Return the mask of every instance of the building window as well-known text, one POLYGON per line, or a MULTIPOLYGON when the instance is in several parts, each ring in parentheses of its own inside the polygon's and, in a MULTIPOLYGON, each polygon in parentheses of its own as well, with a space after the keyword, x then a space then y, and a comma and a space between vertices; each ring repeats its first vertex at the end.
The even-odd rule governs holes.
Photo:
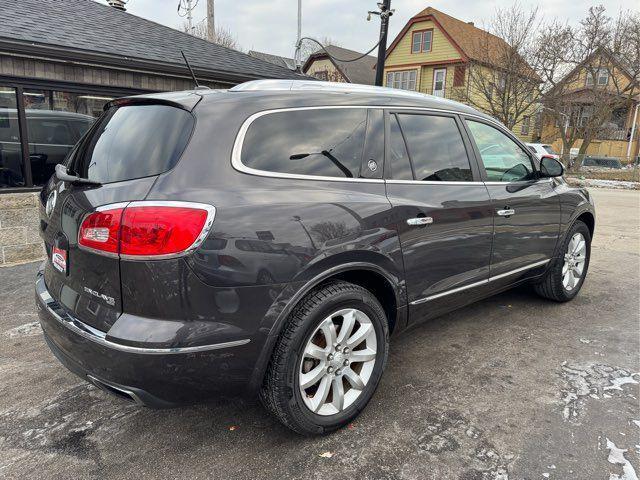
POLYGON ((326 70, 322 71, 318 71, 314 73, 315 78, 320 79, 318 80, 327 81, 328 79, 328 71, 326 70))
POLYGON ((585 127, 588 123, 590 118, 593 114, 594 107, 592 106, 587 105, 587 106, 582 107, 579 112, 578 125, 580 127, 585 127))
POLYGON ((460 65, 455 67, 454 71, 454 75, 453 86, 456 87, 460 87, 464 86, 466 69, 465 65, 460 65))
POLYGON ((598 86, 603 86, 608 84, 609 76, 609 72, 607 68, 599 68, 594 72, 588 71, 586 77, 586 86, 594 86, 594 75, 598 86))
POLYGON ((112 97, 91 93, 80 93, 41 89, 4 87, 0 85, 0 188, 10 188, 43 186, 53 173, 57 164, 63 161, 69 151, 94 122, 95 118, 102 114, 104 106, 112 97), (19 118, 24 118, 26 130, 26 155, 22 151, 23 139, 19 124, 19 118), (20 109, 17 95, 22 91, 22 101, 25 110, 20 109), (25 166, 23 158, 29 158, 29 164, 25 166), (29 182, 28 170, 31 174, 29 182))
POLYGON ((411 49, 412 53, 425 53, 431 51, 432 47, 432 43, 433 29, 429 30, 425 30, 413 32, 412 37, 412 45, 411 49))
POLYGON ((522 120, 521 129, 521 135, 529 135, 530 123, 530 117, 528 116, 524 116, 522 120))
POLYGON ((386 84, 387 87, 408 90, 416 90, 416 84, 417 70, 406 70, 402 71, 389 72, 387 73, 386 84))
POLYGON ((0 85, 0 188, 20 187, 25 186, 25 178, 24 169, 22 163, 22 152, 17 112, 17 104, 16 89, 0 85))

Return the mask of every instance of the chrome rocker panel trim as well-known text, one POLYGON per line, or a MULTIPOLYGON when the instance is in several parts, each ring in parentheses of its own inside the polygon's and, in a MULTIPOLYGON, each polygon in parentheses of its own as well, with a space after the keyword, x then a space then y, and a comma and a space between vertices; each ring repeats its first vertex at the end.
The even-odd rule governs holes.
POLYGON ((40 300, 50 314, 62 325, 70 330, 86 339, 98 344, 104 347, 128 353, 139 354, 164 355, 195 353, 234 347, 244 345, 250 342, 250 339, 244 339, 233 341, 207 345, 188 347, 150 348, 125 345, 113 342, 106 339, 106 333, 96 329, 69 315, 49 293, 44 283, 44 277, 39 272, 36 282, 36 291, 40 300))
POLYGON ((442 292, 410 302, 410 305, 418 305, 449 295, 473 288, 488 284, 491 282, 522 272, 547 264, 551 260, 547 259, 548 260, 539 261, 514 270, 490 277, 490 278, 442 292))

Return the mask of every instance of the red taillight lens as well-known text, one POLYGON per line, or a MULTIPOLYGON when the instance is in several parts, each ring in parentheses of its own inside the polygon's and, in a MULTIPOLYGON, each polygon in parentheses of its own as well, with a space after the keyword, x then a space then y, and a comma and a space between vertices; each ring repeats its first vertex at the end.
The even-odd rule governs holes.
POLYGON ((206 223, 208 215, 207 210, 188 207, 160 206, 128 206, 123 213, 120 246, 120 254, 135 256, 151 256, 175 254, 188 249, 198 238, 206 223))
POLYGON ((81 246, 105 252, 117 254, 118 252, 120 227, 123 208, 112 209, 94 212, 88 215, 83 221, 80 228, 78 241, 81 246))
POLYGON ((186 202, 149 202, 142 201, 131 203, 121 208, 113 208, 105 207, 86 216, 81 224, 78 237, 79 246, 107 253, 125 255, 131 258, 160 256, 178 254, 187 250, 197 241, 207 225, 210 227, 215 211, 211 206, 186 202))

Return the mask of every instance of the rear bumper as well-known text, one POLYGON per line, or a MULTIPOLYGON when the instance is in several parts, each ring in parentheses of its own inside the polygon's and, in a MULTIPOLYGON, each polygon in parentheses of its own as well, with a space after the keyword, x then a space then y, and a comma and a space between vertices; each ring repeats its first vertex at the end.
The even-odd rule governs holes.
POLYGON ((164 408, 207 400, 213 397, 232 396, 244 393, 255 364, 255 345, 247 339, 201 346, 157 348, 157 343, 150 347, 125 345, 110 340, 107 333, 95 329, 74 318, 54 300, 47 290, 43 276, 39 273, 36 283, 35 294, 39 317, 47 343, 54 354, 62 364, 74 373, 104 390, 140 404, 156 408, 164 408))

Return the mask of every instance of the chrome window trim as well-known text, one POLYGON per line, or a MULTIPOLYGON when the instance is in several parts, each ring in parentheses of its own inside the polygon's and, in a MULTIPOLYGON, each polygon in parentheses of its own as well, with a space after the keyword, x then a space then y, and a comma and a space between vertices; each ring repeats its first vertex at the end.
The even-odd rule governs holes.
POLYGON ((386 183, 393 184, 405 184, 428 185, 470 185, 483 186, 485 182, 479 181, 432 181, 410 180, 397 180, 391 179, 386 181, 386 183))
POLYGON ((107 348, 113 349, 128 353, 159 355, 165 355, 195 353, 221 349, 244 345, 250 342, 250 339, 243 339, 234 341, 205 345, 188 347, 153 348, 130 346, 117 343, 106 339, 107 334, 90 326, 68 314, 50 294, 46 288, 43 275, 39 272, 36 282, 36 291, 40 300, 39 307, 44 306, 49 314, 59 323, 70 330, 84 338, 107 348))
POLYGON ((102 205, 89 212, 84 215, 80 224, 81 225, 89 214, 96 212, 119 208, 130 208, 142 206, 156 206, 179 207, 195 208, 204 210, 208 213, 201 233, 191 245, 186 249, 180 252, 161 255, 133 255, 105 252, 81 245, 79 240, 80 228, 78 230, 77 245, 79 249, 104 256, 114 258, 118 258, 133 261, 149 261, 170 259, 183 257, 196 250, 204 241, 207 237, 213 225, 215 219, 216 211, 215 207, 208 204, 186 201, 141 200, 141 201, 121 202, 117 203, 102 205))
MULTIPOLYGON (((296 111, 330 109, 376 109, 400 111, 415 111, 464 115, 481 119, 499 126, 500 124, 494 120, 486 118, 481 115, 475 115, 470 113, 451 110, 426 107, 382 105, 323 105, 321 106, 291 107, 265 110, 257 112, 248 117, 242 124, 234 142, 231 158, 231 162, 234 169, 240 172, 253 175, 274 178, 326 181, 371 183, 400 182, 405 182, 400 180, 371 179, 361 178, 346 178, 308 175, 273 172, 252 168, 245 165, 241 159, 242 148, 248 129, 256 119, 269 114, 296 111)), ((425 184, 427 182, 413 181, 412 182, 425 184)), ((463 184, 463 182, 450 182, 457 184, 463 184)), ((445 182, 433 182, 440 185, 445 182)))
POLYGON ((491 282, 522 272, 547 264, 551 259, 547 259, 545 260, 536 262, 495 276, 491 276, 487 279, 483 280, 442 292, 410 302, 410 305, 418 305, 443 297, 469 289, 488 284, 491 282))

